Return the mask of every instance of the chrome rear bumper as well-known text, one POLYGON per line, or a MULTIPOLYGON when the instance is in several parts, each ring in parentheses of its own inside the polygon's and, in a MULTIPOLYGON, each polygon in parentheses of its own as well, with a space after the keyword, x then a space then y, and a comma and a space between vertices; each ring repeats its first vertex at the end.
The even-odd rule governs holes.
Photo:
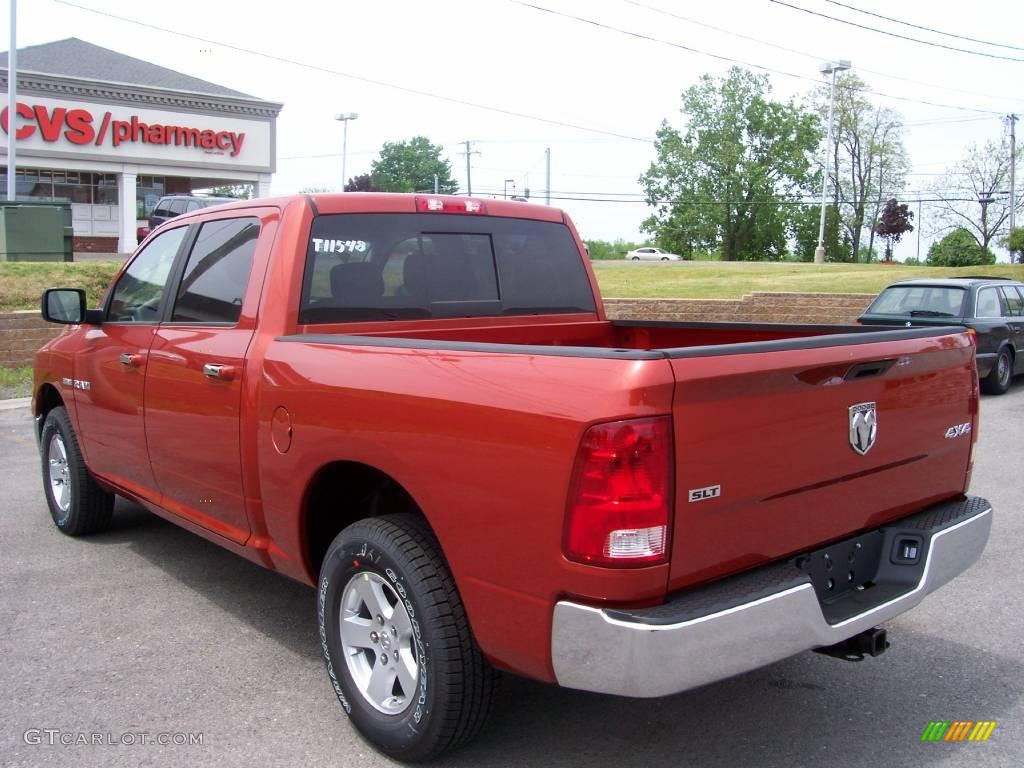
POLYGON ((918 581, 905 592, 836 623, 827 621, 811 579, 791 564, 777 564, 743 576, 750 600, 736 596, 737 580, 717 592, 714 584, 704 588, 698 600, 687 600, 684 592, 677 608, 670 605, 626 613, 564 601, 556 603, 552 635, 552 663, 558 683, 564 687, 635 697, 655 697, 673 694, 749 671, 813 648, 832 645, 897 616, 920 603, 925 597, 964 571, 980 557, 987 543, 993 511, 984 499, 970 498, 960 502, 951 502, 885 526, 882 530, 913 531, 927 543, 918 581), (672 612, 677 610, 680 620, 674 622, 672 612))

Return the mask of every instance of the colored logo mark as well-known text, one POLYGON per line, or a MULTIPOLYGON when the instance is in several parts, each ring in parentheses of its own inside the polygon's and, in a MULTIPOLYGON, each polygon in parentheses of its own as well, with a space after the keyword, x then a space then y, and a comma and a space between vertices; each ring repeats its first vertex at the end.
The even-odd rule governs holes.
POLYGON ((921 741, 926 742, 951 741, 987 741, 997 725, 997 721, 931 721, 925 729, 921 737, 921 741))

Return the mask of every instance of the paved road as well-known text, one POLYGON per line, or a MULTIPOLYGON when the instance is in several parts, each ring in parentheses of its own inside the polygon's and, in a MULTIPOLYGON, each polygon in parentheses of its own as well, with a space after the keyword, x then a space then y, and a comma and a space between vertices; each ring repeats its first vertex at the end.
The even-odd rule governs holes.
MULTIPOLYGON (((130 505, 119 503, 113 532, 82 541, 64 537, 52 527, 44 504, 28 410, 0 411, 0 764, 7 766, 371 766, 391 764, 363 744, 344 719, 323 673, 315 630, 313 591, 267 572, 130 505), (202 746, 78 745, 25 744, 27 728, 110 734, 202 733, 202 746)), ((1024 464, 1024 381, 1007 396, 985 398, 973 490, 990 498, 997 511, 992 540, 981 563, 905 617, 889 624, 894 648, 883 657, 855 665, 809 653, 716 685, 663 700, 625 700, 562 690, 516 679, 508 680, 497 713, 480 740, 443 762, 452 766, 778 766, 1024 766, 1024 641, 1022 468, 1024 464), (918 737, 932 719, 994 719, 999 722, 988 744, 921 744, 918 737)))

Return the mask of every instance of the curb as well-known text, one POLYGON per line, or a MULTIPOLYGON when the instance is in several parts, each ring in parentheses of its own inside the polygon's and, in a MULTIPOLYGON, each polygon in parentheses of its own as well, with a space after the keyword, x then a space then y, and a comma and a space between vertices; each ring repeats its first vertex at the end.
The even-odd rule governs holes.
POLYGON ((4 411, 13 410, 21 408, 28 408, 31 404, 31 397, 26 397, 22 398, 16 398, 0 400, 0 411, 4 411))

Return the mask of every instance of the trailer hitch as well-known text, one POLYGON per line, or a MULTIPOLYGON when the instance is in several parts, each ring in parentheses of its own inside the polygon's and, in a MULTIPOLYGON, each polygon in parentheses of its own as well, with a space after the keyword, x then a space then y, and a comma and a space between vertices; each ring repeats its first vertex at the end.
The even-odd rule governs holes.
POLYGON ((849 661, 861 661, 868 655, 876 657, 884 653, 890 646, 887 637, 887 630, 878 626, 864 631, 839 643, 830 646, 815 648, 815 652, 849 661))

